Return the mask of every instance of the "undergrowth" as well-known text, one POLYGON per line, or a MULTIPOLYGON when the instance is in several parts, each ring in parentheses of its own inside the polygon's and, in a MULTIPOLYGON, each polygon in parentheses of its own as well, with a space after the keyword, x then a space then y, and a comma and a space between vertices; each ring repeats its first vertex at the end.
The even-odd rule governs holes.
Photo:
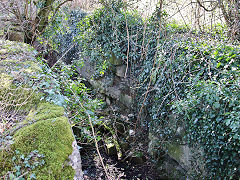
MULTIPOLYGON (((121 1, 109 4, 78 20, 78 25, 73 27, 77 33, 70 41, 77 42, 79 52, 76 64, 81 65, 82 58, 87 58, 101 67, 100 71, 96 68, 97 73, 107 71, 111 66, 109 60, 114 56, 124 61, 128 68, 131 77, 137 77, 138 83, 135 88, 136 94, 136 106, 140 119, 143 108, 148 112, 150 119, 141 119, 138 128, 147 127, 156 139, 155 146, 156 151, 162 151, 167 153, 167 145, 172 143, 185 144, 193 148, 200 146, 202 151, 199 157, 192 157, 196 160, 203 158, 204 167, 199 167, 196 163, 188 175, 198 178, 234 179, 239 173, 239 142, 240 138, 239 131, 239 82, 240 48, 237 43, 233 44, 225 39, 224 26, 220 26, 211 36, 199 34, 195 31, 188 33, 188 27, 178 26, 175 22, 165 23, 166 12, 161 12, 158 7, 150 19, 142 19, 136 11, 131 11, 126 8, 126 4, 121 1)), ((60 89, 64 94, 74 121, 78 124, 85 116, 82 111, 75 111, 80 108, 78 102, 76 102, 75 95, 85 102, 85 106, 94 121, 98 122, 97 117, 94 112, 100 105, 99 101, 89 99, 88 90, 81 82, 75 82, 71 80, 67 83, 62 85, 60 89)))
MULTIPOLYGON (((86 17, 79 22, 80 34, 77 39, 82 48, 82 56, 86 56, 96 63, 100 64, 111 58, 113 54, 118 58, 122 59, 131 68, 132 76, 138 75, 139 86, 138 91, 137 101, 139 114, 142 108, 146 108, 150 115, 151 119, 142 121, 141 124, 149 127, 152 134, 158 138, 156 145, 156 149, 160 149, 167 152, 167 145, 176 142, 179 144, 186 143, 193 148, 196 144, 202 146, 205 167, 194 171, 191 175, 199 177, 205 176, 209 178, 215 177, 220 178, 234 178, 238 172, 239 160, 238 156, 239 152, 239 72, 239 46, 233 45, 220 36, 223 31, 215 33, 219 39, 214 38, 210 40, 208 36, 196 36, 192 38, 185 36, 186 28, 177 26, 176 24, 170 24, 166 26, 162 23, 166 14, 157 12, 150 18, 146 20, 141 19, 137 12, 125 10, 124 4, 118 4, 118 7, 106 7, 97 10, 92 14, 86 17), (184 129, 179 132, 179 127, 184 129)), ((197 159, 200 157, 193 157, 197 159)))

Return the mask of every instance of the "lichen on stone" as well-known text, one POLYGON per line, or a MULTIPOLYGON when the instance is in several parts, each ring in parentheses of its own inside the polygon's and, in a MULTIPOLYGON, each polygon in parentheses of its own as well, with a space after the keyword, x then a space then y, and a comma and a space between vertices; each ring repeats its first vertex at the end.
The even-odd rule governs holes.
POLYGON ((13 79, 12 77, 6 74, 2 73, 0 75, 1 82, 0 80, 0 86, 1 90, 3 88, 9 88, 11 86, 13 79))

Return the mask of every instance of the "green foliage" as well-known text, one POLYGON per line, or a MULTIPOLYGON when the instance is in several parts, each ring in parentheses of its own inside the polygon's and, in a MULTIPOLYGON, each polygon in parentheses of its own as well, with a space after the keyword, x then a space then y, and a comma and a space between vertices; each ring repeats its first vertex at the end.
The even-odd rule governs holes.
POLYGON ((60 55, 64 55, 64 61, 68 64, 69 64, 75 60, 78 60, 79 58, 78 52, 80 47, 75 41, 76 38, 80 32, 80 28, 77 28, 78 24, 78 22, 86 16, 86 13, 80 10, 72 10, 67 7, 63 7, 60 12, 59 10, 58 12, 48 26, 43 35, 43 39, 44 38, 49 40, 52 47, 59 52, 60 55))
POLYGON ((197 83, 194 88, 187 93, 187 97, 183 100, 177 103, 178 113, 183 116, 179 116, 185 120, 186 132, 186 137, 190 144, 196 143, 201 144, 204 150, 204 156, 207 164, 206 168, 210 170, 209 177, 221 177, 223 178, 228 177, 233 178, 233 176, 237 171, 239 163, 238 155, 240 146, 239 145, 240 136, 239 131, 240 126, 239 88, 235 85, 230 87, 223 84, 219 85, 215 82, 207 81, 197 83))
POLYGON ((140 47, 142 40, 143 21, 137 13, 138 12, 131 12, 124 9, 123 6, 124 4, 119 3, 118 6, 110 7, 106 7, 96 10, 93 14, 88 16, 78 23, 81 30, 78 39, 79 43, 82 48, 82 56, 86 56, 96 63, 100 64, 106 60, 108 60, 114 55, 119 58, 125 61, 127 60, 128 42, 130 47, 129 52, 139 52, 137 53, 129 53, 129 59, 133 61, 140 58, 141 54, 141 49, 140 47), (128 36, 126 28, 127 26, 130 38, 130 39, 127 38, 128 36))
MULTIPOLYGON (((180 26, 174 22, 168 24, 160 23, 167 16, 166 12, 161 12, 158 8, 151 18, 144 21, 140 17, 136 12, 128 12, 121 2, 117 7, 109 3, 102 8, 97 10, 91 15, 85 17, 79 24, 80 33, 78 39, 78 41, 82 48, 81 56, 90 58, 96 64, 105 65, 108 60, 113 56, 131 64, 132 72, 138 75, 138 79, 140 83, 140 88, 138 88, 137 104, 139 109, 144 106, 150 114, 152 120, 141 123, 150 127, 152 133, 157 137, 159 142, 162 146, 162 150, 166 150, 164 143, 183 143, 186 141, 193 146, 196 142, 203 147, 206 164, 207 173, 207 177, 212 177, 216 176, 220 178, 226 175, 232 177, 236 173, 237 165, 239 161, 237 157, 239 146, 239 64, 240 55, 238 46, 226 45, 226 42, 221 39, 217 41, 196 39, 182 39, 181 34, 187 32, 187 27, 180 26), (184 132, 179 132, 186 135, 184 139, 179 138, 178 127, 184 127, 184 132), (147 92, 147 97, 141 96, 147 92), (177 32, 178 36, 174 36, 177 32)), ((217 30, 213 37, 222 37, 224 34, 224 28, 220 26, 216 26, 217 30)))
POLYGON ((35 80, 36 83, 34 84, 33 88, 35 88, 44 93, 44 96, 42 96, 41 100, 45 99, 47 101, 55 104, 61 106, 65 106, 67 98, 62 94, 63 90, 63 85, 68 83, 70 80, 70 78, 73 74, 74 73, 69 70, 72 69, 68 66, 63 67, 63 69, 58 69, 61 67, 59 67, 55 70, 59 72, 60 73, 55 72, 46 65, 44 64, 43 63, 41 67, 42 69, 41 73, 38 74, 35 80), (64 81, 61 80, 64 79, 64 81))
POLYGON ((239 61, 240 55, 239 47, 225 44, 218 44, 208 41, 208 44, 199 40, 197 44, 193 41, 181 42, 173 41, 167 42, 164 48, 167 52, 160 55, 157 67, 152 70, 152 66, 145 65, 145 74, 143 71, 142 81, 147 78, 148 72, 152 72, 148 82, 152 79, 150 87, 155 89, 148 96, 146 105, 151 113, 152 121, 149 123, 153 133, 158 136, 160 141, 166 139, 171 143, 176 141, 180 143, 187 141, 190 145, 194 146, 198 144, 202 146, 206 163, 207 175, 210 178, 216 177, 220 178, 229 177, 236 175, 239 163, 238 155, 240 146, 239 141, 240 134, 239 133, 239 74, 240 76, 239 61), (185 139, 177 139, 179 126, 184 128, 185 139), (175 45, 171 53, 167 50, 175 45))
MULTIPOLYGON (((36 78, 36 82, 34 88, 36 88, 43 93, 42 99, 54 104, 61 106, 65 109, 65 111, 73 126, 77 127, 81 129, 85 128, 90 129, 90 126, 88 114, 90 115, 93 124, 100 124, 101 120, 98 117, 95 112, 103 103, 92 95, 90 90, 84 84, 82 79, 77 77, 75 66, 75 64, 67 65, 63 62, 59 62, 55 67, 54 70, 50 69, 47 65, 42 64, 42 71, 36 78)), ((35 115, 35 120, 48 117, 59 116, 59 108, 62 107, 58 107, 54 109, 53 108, 51 113, 48 112, 40 114, 35 115)), ((90 140, 94 140, 91 136, 86 138, 90 140)), ((85 137, 86 135, 84 132, 83 134, 85 137)))
MULTIPOLYGON (((17 150, 15 150, 15 154, 12 158, 12 162, 14 167, 12 172, 9 175, 9 179, 15 179, 24 180, 23 176, 34 170, 40 166, 43 166, 45 163, 43 154, 39 154, 38 150, 35 150, 31 152, 26 156, 23 154, 19 154, 21 153, 17 150)), ((33 173, 28 177, 31 179, 36 179, 36 175, 33 173)))
MULTIPOLYGON (((5 48, 11 48, 12 45, 17 45, 18 56, 11 57, 16 64, 26 63, 21 66, 21 71, 28 70, 29 77, 23 80, 28 84, 21 85, 21 76, 26 77, 27 74, 18 74, 12 77, 8 75, 3 74, 4 81, 9 81, 9 83, 4 82, 0 92, 4 96, 0 98, 2 105, 2 110, 7 112, 5 117, 4 112, 1 118, 2 122, 8 121, 8 117, 13 115, 9 109, 4 109, 4 105, 16 105, 17 109, 13 109, 16 113, 21 107, 23 110, 23 115, 18 124, 18 118, 14 119, 10 119, 11 127, 5 131, 0 136, 0 176, 12 179, 21 179, 25 178, 32 179, 73 179, 75 172, 68 164, 67 160, 72 152, 72 147, 73 137, 71 127, 64 113, 64 108, 59 106, 47 103, 38 103, 41 95, 47 101, 64 106, 66 104, 65 97, 62 93, 64 91, 63 86, 67 84, 71 79, 72 71, 67 67, 55 69, 56 72, 37 62, 33 56, 32 49, 24 44, 11 43, 7 42, 3 42, 5 48), (41 161, 42 156, 37 153, 45 154, 44 161, 41 161), (24 118, 28 112, 29 114, 24 121, 24 118), (26 51, 22 48, 26 46, 26 51)), ((13 67, 9 63, 9 69, 13 67)), ((10 55, 15 55, 15 52, 10 55)), ((7 67, 5 69, 9 71, 7 67)))
MULTIPOLYGON (((150 116, 150 120, 141 123, 148 126, 151 132, 157 137, 163 151, 167 151, 166 145, 173 143, 187 143, 192 146, 198 145, 202 146, 206 167, 206 178, 222 178, 227 177, 234 178, 237 173, 239 161, 238 155, 239 143, 239 46, 234 46, 221 39, 214 41, 193 31, 197 39, 187 39, 181 35, 187 31, 187 27, 180 26, 174 22, 167 24, 163 23, 167 13, 158 9, 149 19, 144 20, 134 11, 128 11, 125 5, 121 0, 114 3, 107 3, 101 8, 79 21, 76 31, 78 35, 69 41, 77 40, 80 52, 79 59, 88 58, 99 67, 97 73, 103 75, 111 63, 110 59, 115 57, 130 65, 133 74, 138 76, 139 84, 136 107, 145 107, 150 116), (179 127, 183 127, 183 132, 179 132, 179 127), (201 36, 202 40, 196 36, 201 36)), ((100 105, 99 101, 91 100, 87 88, 79 81, 69 81, 68 84, 63 85, 70 114, 76 124, 87 118, 88 113, 96 124, 100 122, 94 112, 100 105)), ((210 37, 219 38, 225 34, 223 26, 216 26, 216 32, 212 33, 210 37)))
POLYGON ((39 151, 39 153, 44 154, 44 159, 45 163, 43 167, 34 169, 32 172, 36 174, 37 179, 70 179, 74 177, 75 171, 71 168, 66 161, 72 152, 72 143, 74 139, 72 133, 72 131, 67 118, 64 115, 64 108, 56 108, 56 105, 51 104, 47 103, 44 103, 39 105, 35 111, 31 113, 29 119, 36 122, 28 126, 24 127, 17 131, 14 135, 14 143, 12 146, 12 150, 16 149, 27 154, 28 154, 35 150, 35 149, 39 151))
POLYGON ((5 148, 0 152, 0 175, 12 177, 18 178, 43 179, 69 179, 73 178, 75 171, 67 164, 67 160, 72 151, 72 146, 73 138, 72 131, 67 118, 64 115, 64 109, 61 107, 47 103, 41 103, 36 110, 31 111, 26 119, 29 120, 24 124, 28 123, 29 125, 18 130, 14 135, 10 147, 10 141, 5 138, 6 142, 2 143, 5 148))

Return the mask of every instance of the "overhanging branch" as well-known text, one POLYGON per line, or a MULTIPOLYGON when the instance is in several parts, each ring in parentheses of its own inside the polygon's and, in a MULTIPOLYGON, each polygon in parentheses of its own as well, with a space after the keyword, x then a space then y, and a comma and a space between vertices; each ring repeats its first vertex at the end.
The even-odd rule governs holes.
POLYGON ((201 8, 202 7, 205 11, 209 12, 213 11, 218 7, 219 3, 216 1, 212 1, 216 3, 216 4, 212 9, 208 9, 199 1, 201 0, 197 0, 197 2, 201 8))

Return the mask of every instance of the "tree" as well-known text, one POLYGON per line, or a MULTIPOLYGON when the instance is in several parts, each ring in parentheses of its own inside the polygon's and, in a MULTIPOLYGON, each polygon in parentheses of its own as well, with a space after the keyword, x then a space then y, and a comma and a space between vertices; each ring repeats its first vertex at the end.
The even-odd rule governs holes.
POLYGON ((74 0, 9 0, 3 0, 0 4, 0 10, 4 17, 2 20, 6 22, 10 22, 14 28, 15 27, 18 26, 24 34, 24 41, 29 44, 31 44, 35 40, 37 36, 42 34, 47 26, 49 22, 55 15, 61 6, 68 2, 74 0))
POLYGON ((206 7, 205 2, 206 1, 201 0, 197 0, 197 3, 206 11, 212 11, 216 9, 218 7, 221 9, 223 16, 229 29, 229 35, 230 35, 234 38, 238 38, 236 39, 240 40, 240 1, 238 0, 219 0, 211 1, 211 4, 213 8, 210 8, 206 7))

